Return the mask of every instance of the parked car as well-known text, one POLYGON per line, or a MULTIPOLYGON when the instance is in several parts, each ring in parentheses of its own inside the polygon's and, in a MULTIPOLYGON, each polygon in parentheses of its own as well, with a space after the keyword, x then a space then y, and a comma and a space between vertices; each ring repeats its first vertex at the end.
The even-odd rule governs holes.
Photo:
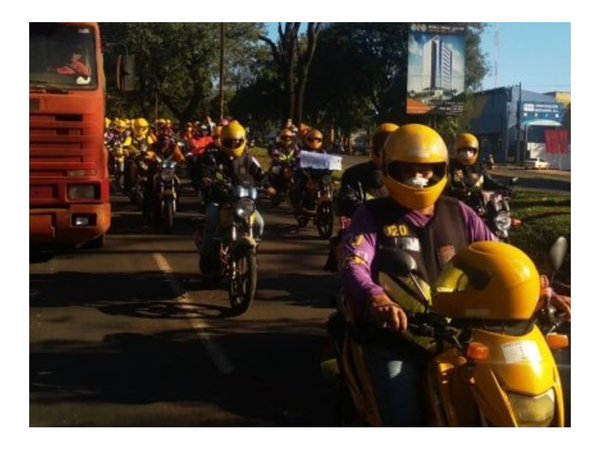
POLYGON ((540 158, 532 158, 524 161, 524 168, 527 169, 549 169, 549 162, 546 161, 540 158))

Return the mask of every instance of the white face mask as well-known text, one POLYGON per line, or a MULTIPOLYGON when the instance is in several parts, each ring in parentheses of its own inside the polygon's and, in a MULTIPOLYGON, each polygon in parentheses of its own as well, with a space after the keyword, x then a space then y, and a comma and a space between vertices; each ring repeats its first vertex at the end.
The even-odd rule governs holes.
POLYGON ((423 188, 427 186, 429 181, 428 179, 419 174, 418 173, 415 177, 407 179, 408 180, 403 181, 403 185, 404 184, 411 187, 418 188, 423 188))

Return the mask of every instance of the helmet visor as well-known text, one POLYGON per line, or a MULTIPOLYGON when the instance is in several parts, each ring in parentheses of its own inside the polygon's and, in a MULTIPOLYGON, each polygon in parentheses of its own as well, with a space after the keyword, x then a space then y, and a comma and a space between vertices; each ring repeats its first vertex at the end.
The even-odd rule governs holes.
POLYGON ((223 147, 234 150, 240 147, 244 144, 244 139, 239 139, 228 138, 220 140, 223 147))
POLYGON ((388 174, 397 181, 409 185, 413 185, 412 181, 419 178, 427 180, 426 186, 433 186, 444 177, 446 163, 424 164, 419 164, 396 161, 393 161, 385 166, 388 174))

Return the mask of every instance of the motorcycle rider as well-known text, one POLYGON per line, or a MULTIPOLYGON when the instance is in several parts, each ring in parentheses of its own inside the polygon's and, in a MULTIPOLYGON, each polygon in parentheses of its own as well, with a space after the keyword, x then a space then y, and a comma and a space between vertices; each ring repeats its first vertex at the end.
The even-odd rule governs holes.
POLYGON ((389 135, 397 129, 398 125, 391 123, 382 123, 375 130, 371 139, 370 152, 370 161, 355 165, 345 170, 342 175, 340 190, 336 202, 336 213, 340 219, 340 227, 338 231, 338 235, 330 240, 330 253, 323 270, 337 272, 339 267, 342 236, 350 225, 352 216, 358 207, 367 200, 383 197, 387 195, 383 180, 383 175, 381 171, 381 154, 385 141, 389 135))
POLYGON ((125 192, 131 192, 135 185, 138 175, 140 169, 138 164, 137 159, 144 156, 148 150, 149 146, 153 144, 155 140, 149 133, 149 124, 145 118, 141 117, 133 120, 133 134, 127 137, 124 142, 123 146, 127 153, 128 157, 126 163, 124 182, 125 192))
MULTIPOLYGON (((317 171, 312 169, 302 169, 298 162, 293 178, 293 185, 290 190, 289 197, 293 209, 294 215, 300 223, 305 220, 305 216, 302 210, 304 204, 306 200, 306 188, 309 178, 318 176, 321 171, 317 171)), ((320 153, 324 153, 323 142, 323 135, 319 130, 312 128, 304 135, 301 151, 306 151, 320 153)))
MULTIPOLYGON (((271 196, 275 194, 275 190, 270 186, 268 179, 263 173, 260 163, 247 151, 247 142, 245 129, 238 121, 233 120, 222 128, 220 136, 221 148, 217 151, 209 151, 203 156, 201 166, 201 180, 202 186, 209 188, 205 213, 205 223, 200 246, 200 261, 199 266, 202 273, 206 275, 214 275, 218 260, 218 248, 214 238, 219 222, 219 209, 232 195, 231 188, 240 182, 240 177, 244 175, 251 175, 257 184, 261 183, 266 187, 267 195, 271 196)), ((257 209, 255 218, 257 231, 256 236, 258 241, 262 236, 265 222, 257 209)), ((194 239, 198 246, 199 233, 196 233, 194 239)))
POLYGON ((207 125, 202 124, 194 128, 191 139, 189 141, 189 153, 186 155, 190 178, 191 178, 193 187, 197 192, 200 188, 200 185, 202 157, 207 148, 213 144, 213 138, 207 125))
POLYGON ((284 184, 285 182, 280 171, 283 159, 291 164, 290 168, 293 173, 296 169, 300 149, 295 142, 295 133, 289 128, 285 128, 281 130, 275 143, 270 146, 268 150, 268 154, 270 158, 270 167, 268 172, 273 186, 280 194, 285 188, 284 184))
MULTIPOLYGON (((398 332, 407 330, 407 315, 399 305, 391 300, 377 281, 378 249, 389 246, 409 252, 417 261, 419 276, 431 285, 445 263, 460 249, 475 241, 496 239, 474 211, 454 198, 441 196, 447 182, 448 155, 445 143, 436 131, 424 125, 410 124, 399 127, 385 141, 382 158, 382 170, 389 197, 372 200, 359 206, 344 239, 344 265, 342 271, 342 287, 353 320, 358 328, 372 324, 398 332)), ((421 369, 427 360, 424 356, 409 350, 398 352, 376 342, 363 343, 363 352, 379 402, 381 416, 385 425, 402 426, 417 426, 422 424, 420 393, 421 369)))
POLYGON ((454 153, 449 166, 449 179, 448 194, 461 198, 465 191, 473 188, 493 191, 502 190, 507 190, 507 186, 497 181, 487 173, 487 171, 483 165, 477 163, 479 152, 479 143, 477 137, 470 133, 461 133, 456 136, 453 148, 454 153))
POLYGON ((155 190, 156 177, 160 171, 159 161, 164 159, 172 155, 174 160, 179 163, 186 161, 180 147, 174 138, 174 135, 171 129, 165 127, 159 132, 156 142, 150 145, 144 155, 144 158, 148 165, 147 174, 147 180, 144 187, 143 208, 143 216, 145 221, 149 222, 152 217, 153 208, 157 207, 157 200, 155 190))

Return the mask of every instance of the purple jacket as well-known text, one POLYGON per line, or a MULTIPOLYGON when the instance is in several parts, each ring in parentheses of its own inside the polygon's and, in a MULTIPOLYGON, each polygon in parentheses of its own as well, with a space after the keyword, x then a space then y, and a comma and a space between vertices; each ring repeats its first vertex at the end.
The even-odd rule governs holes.
MULTIPOLYGON (((372 266, 377 246, 377 227, 371 212, 362 204, 354 215, 350 226, 344 238, 344 266, 342 270, 342 288, 355 314, 362 317, 365 313, 365 306, 371 297, 385 293, 383 288, 376 283, 376 274, 372 272, 372 266)), ((486 240, 498 240, 473 210, 463 203, 459 203, 460 210, 467 228, 467 239, 469 243, 486 240)), ((426 216, 414 211, 410 211, 405 215, 405 220, 416 229, 424 228, 434 216, 426 216)))

